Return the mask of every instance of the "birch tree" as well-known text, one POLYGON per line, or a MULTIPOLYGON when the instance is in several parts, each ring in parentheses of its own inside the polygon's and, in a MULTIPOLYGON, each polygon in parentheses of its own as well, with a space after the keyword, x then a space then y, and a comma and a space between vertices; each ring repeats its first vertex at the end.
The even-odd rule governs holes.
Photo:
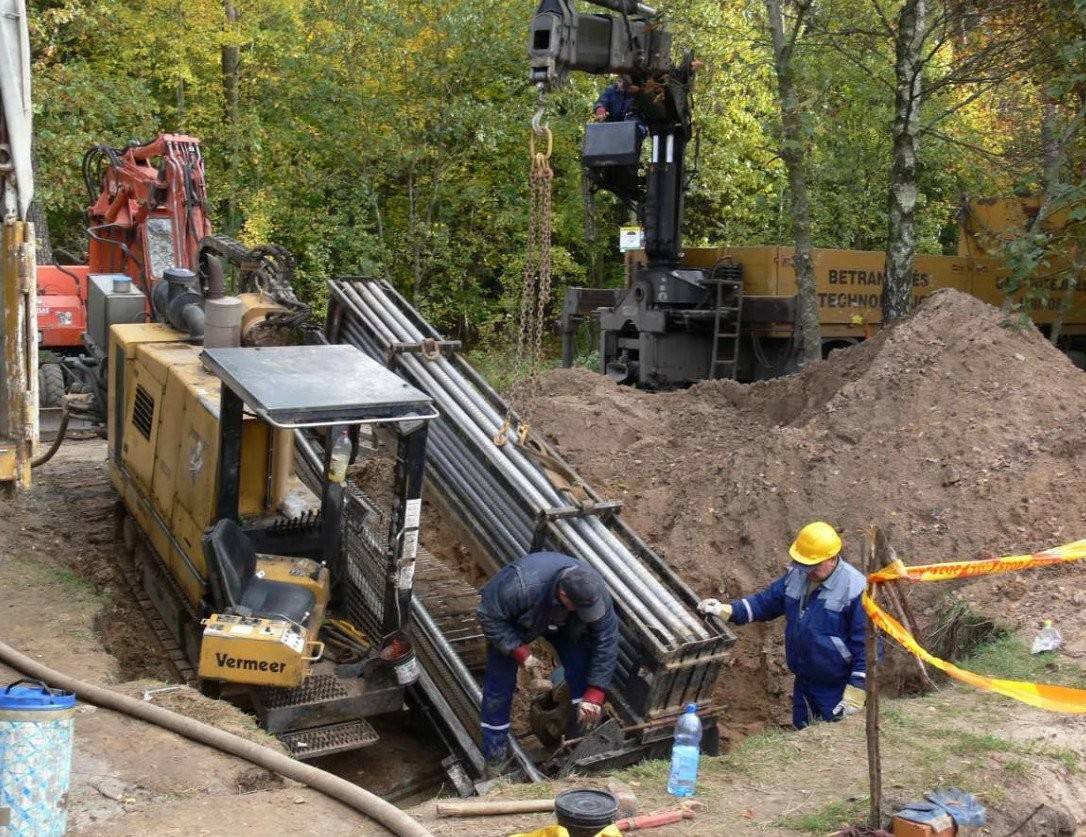
POLYGON ((801 367, 821 361, 821 332, 812 254, 811 215, 807 181, 807 133, 804 126, 794 66, 795 49, 804 25, 804 20, 814 0, 792 0, 791 5, 794 14, 787 25, 783 7, 789 0, 765 0, 778 92, 781 123, 780 134, 780 154, 787 171, 794 253, 792 261, 798 290, 797 327, 801 340, 801 367))

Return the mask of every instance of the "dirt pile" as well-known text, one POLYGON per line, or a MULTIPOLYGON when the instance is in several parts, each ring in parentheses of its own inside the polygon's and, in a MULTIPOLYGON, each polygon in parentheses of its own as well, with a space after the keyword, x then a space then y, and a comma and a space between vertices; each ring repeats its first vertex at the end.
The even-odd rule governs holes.
MULTIPOLYGON (((888 528, 897 551, 907 562, 937 561, 1040 548, 1082 537, 1086 510, 1086 377, 1036 331, 1008 331, 998 310, 958 291, 933 293, 910 319, 861 345, 837 352, 813 370, 778 380, 742 385, 729 381, 706 382, 682 392, 652 394, 618 386, 586 370, 559 370, 539 378, 532 402, 519 405, 600 492, 626 503, 624 514, 702 596, 735 597, 753 592, 783 572, 786 547, 796 530, 811 519, 826 519, 845 533, 847 551, 856 556, 862 527, 874 523, 888 528)), ((768 720, 787 721, 788 681, 781 654, 780 627, 753 626, 743 630, 731 676, 722 677, 721 697, 731 704, 737 733, 768 720)))

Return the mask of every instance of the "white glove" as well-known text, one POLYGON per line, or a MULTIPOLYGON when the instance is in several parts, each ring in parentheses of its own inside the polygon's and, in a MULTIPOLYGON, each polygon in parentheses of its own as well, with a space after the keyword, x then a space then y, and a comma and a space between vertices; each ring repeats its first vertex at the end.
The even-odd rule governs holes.
POLYGON ((701 601, 696 607, 699 612, 720 617, 726 621, 730 619, 733 611, 732 605, 720 602, 717 598, 708 598, 701 601))
POLYGON ((833 711, 834 718, 842 719, 857 713, 861 711, 864 707, 866 702, 866 692, 850 685, 846 685, 842 699, 835 707, 833 711))
POLYGON ((518 687, 526 690, 533 695, 549 692, 553 685, 549 679, 543 675, 543 662, 533 655, 529 655, 518 669, 517 682, 518 687))
POLYGON ((602 716, 602 706, 596 703, 588 701, 583 701, 579 704, 578 711, 578 722, 584 729, 590 729, 596 726, 599 722, 602 716))

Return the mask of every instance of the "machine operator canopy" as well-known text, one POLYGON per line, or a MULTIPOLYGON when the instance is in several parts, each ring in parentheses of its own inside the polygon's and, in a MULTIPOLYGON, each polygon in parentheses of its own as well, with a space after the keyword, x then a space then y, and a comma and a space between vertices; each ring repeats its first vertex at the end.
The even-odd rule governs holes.
POLYGON ((205 349, 200 355, 204 365, 261 418, 278 428, 424 420, 436 417, 430 397, 406 382, 352 345, 304 345, 205 349))

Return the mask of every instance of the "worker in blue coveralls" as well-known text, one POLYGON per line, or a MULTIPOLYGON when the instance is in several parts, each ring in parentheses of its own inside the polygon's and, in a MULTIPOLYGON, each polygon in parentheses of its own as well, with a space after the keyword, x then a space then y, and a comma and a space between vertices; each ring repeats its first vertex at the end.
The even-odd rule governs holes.
POLYGON ((629 76, 624 75, 619 77, 605 89, 593 106, 595 121, 618 122, 637 119, 632 88, 632 81, 629 76))
POLYGON ((798 730, 806 727, 815 719, 838 721, 861 710, 865 705, 866 651, 865 642, 867 619, 861 600, 866 584, 865 576, 839 556, 843 545, 840 536, 829 524, 820 521, 804 526, 789 549, 793 563, 788 571, 761 592, 729 603, 707 598, 698 604, 698 611, 718 616, 737 625, 773 620, 782 615, 786 617, 785 644, 787 666, 795 676, 793 696, 793 723, 798 730))
POLYGON ((576 715, 578 730, 586 730, 598 723, 617 661, 619 624, 607 586, 597 571, 575 558, 555 552, 533 552, 506 566, 483 587, 478 615, 488 645, 481 709, 482 747, 489 778, 499 776, 508 762, 508 741, 512 700, 517 683, 518 666, 531 678, 538 680, 541 663, 528 644, 542 636, 554 649, 562 665, 576 715))
POLYGON ((638 136, 642 141, 648 133, 648 128, 642 121, 635 102, 635 94, 639 89, 628 75, 622 75, 604 90, 593 106, 593 115, 596 122, 617 122, 632 121, 638 124, 638 136))

